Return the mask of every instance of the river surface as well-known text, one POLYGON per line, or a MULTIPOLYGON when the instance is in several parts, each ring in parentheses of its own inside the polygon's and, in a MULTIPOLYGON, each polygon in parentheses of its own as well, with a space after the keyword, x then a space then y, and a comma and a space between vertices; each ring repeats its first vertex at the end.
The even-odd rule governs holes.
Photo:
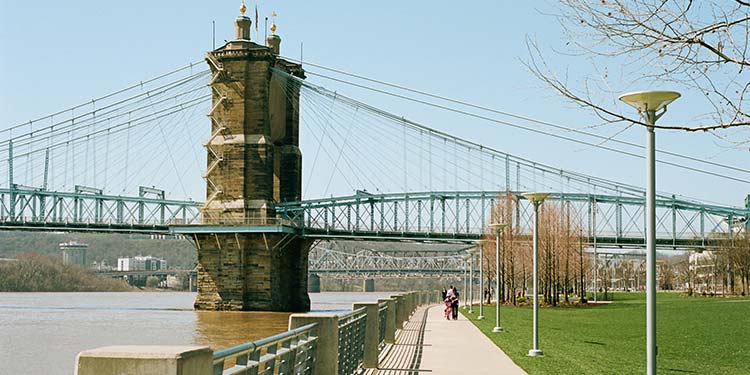
MULTIPOLYGON (((196 293, 178 292, 122 292, 118 293, 0 293, 0 374, 70 374, 74 372, 76 354, 81 351, 107 345, 181 345, 190 344, 207 345, 215 350, 266 337, 287 330, 289 313, 259 312, 216 312, 194 311, 192 306, 196 293)), ((392 292, 370 293, 310 293, 313 312, 338 312, 349 311, 353 302, 369 302, 390 296, 392 292)))

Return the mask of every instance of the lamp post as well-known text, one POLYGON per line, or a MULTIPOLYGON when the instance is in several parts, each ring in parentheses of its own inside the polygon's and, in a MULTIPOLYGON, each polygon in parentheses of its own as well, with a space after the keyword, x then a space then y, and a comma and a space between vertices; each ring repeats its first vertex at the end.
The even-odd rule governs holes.
POLYGON ((656 338, 656 261, 655 240, 656 226, 655 203, 656 176, 655 171, 655 137, 653 124, 667 111, 667 105, 680 97, 679 93, 671 91, 643 91, 621 95, 618 99, 635 108, 647 124, 646 143, 646 227, 647 299, 646 327, 647 339, 647 375, 656 375, 656 357, 657 353, 656 338))
POLYGON ((470 267, 469 282, 469 313, 473 315, 473 298, 474 300, 473 287, 474 281, 473 276, 474 256, 478 250, 475 248, 467 251, 470 255, 470 259, 469 263, 470 267))
MULTIPOLYGON (((469 280, 468 270, 465 265, 464 268, 464 288, 463 290, 466 295, 466 300, 468 301, 470 296, 468 292, 469 290, 469 284, 468 280, 469 280)), ((466 263, 464 263, 468 265, 471 257, 470 255, 467 255, 463 257, 463 259, 466 263)), ((468 304, 465 301, 463 304, 463 308, 466 309, 468 304)))
POLYGON ((533 243, 533 348, 528 352, 528 356, 543 356, 543 351, 539 349, 538 340, 538 245, 539 241, 538 237, 539 215, 538 208, 550 193, 535 192, 537 193, 523 193, 522 196, 532 202, 534 209, 533 243))
POLYGON ((477 250, 479 253, 480 264, 479 265, 479 287, 480 291, 479 308, 479 315, 477 316, 477 320, 484 320, 483 311, 484 288, 483 279, 483 244, 487 241, 483 240, 478 240, 474 242, 477 244, 477 250))
POLYGON ((500 269, 501 265, 500 258, 500 237, 502 232, 507 225, 503 224, 495 223, 497 224, 491 224, 490 227, 494 228, 496 233, 496 278, 495 276, 496 284, 496 325, 492 331, 496 333, 503 332, 503 329, 500 323, 501 284, 500 279, 500 269))

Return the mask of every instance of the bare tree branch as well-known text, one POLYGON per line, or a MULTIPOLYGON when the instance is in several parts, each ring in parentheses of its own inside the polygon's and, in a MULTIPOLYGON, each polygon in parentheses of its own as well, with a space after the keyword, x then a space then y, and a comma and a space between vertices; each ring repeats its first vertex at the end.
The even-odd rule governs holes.
MULTIPOLYGON (((648 82, 671 82, 702 93, 712 110, 704 114, 707 123, 691 126, 653 126, 659 129, 689 131, 713 131, 750 125, 747 94, 750 81, 744 70, 750 63, 747 53, 750 36, 750 16, 747 9, 750 2, 742 0, 732 2, 707 0, 696 2, 689 0, 561 0, 559 20, 575 51, 566 51, 568 56, 588 56, 606 60, 611 59, 632 70, 623 72, 633 80, 644 80, 648 82)), ((606 122, 630 122, 642 126, 649 126, 642 120, 622 115, 618 109, 602 103, 589 89, 591 77, 573 80, 574 84, 558 79, 545 61, 544 55, 534 42, 527 42, 531 61, 524 63, 534 75, 557 92, 583 108, 591 110, 606 122)), ((744 140, 736 142, 721 134, 717 137, 734 145, 745 144, 744 140)))

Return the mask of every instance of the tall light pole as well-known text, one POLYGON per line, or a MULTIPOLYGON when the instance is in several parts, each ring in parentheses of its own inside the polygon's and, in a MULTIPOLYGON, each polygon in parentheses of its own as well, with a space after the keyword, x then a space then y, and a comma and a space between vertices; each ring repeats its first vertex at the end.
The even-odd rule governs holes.
POLYGON ((486 241, 484 240, 478 240, 474 242, 477 244, 477 249, 479 253, 480 264, 479 265, 479 285, 480 292, 479 307, 479 315, 477 316, 477 320, 484 320, 483 311, 484 288, 483 279, 483 264, 484 266, 483 259, 483 246, 486 241))
POLYGON ((594 270, 593 274, 594 280, 593 279, 594 291, 594 303, 597 303, 598 287, 598 262, 597 243, 597 239, 596 224, 597 226, 596 217, 596 213, 598 209, 596 203, 596 199, 594 198, 591 203, 592 209, 592 227, 594 258, 594 270))
MULTIPOLYGON (((465 265, 464 272, 464 289, 463 289, 465 296, 465 300, 468 301, 469 299, 469 285, 468 281, 469 279, 468 270, 465 265)), ((470 255, 467 255, 463 257, 463 259, 466 263, 464 264, 468 265, 471 257, 470 255)), ((463 304, 463 308, 467 310, 468 303, 464 302, 463 304)))
POLYGON ((539 241, 538 237, 539 217, 539 207, 549 194, 549 193, 536 192, 534 193, 523 193, 522 196, 532 202, 534 209, 533 243, 533 348, 528 352, 528 356, 543 356, 543 351, 539 349, 538 340, 538 245, 539 241))
POLYGON ((469 313, 473 315, 473 301, 474 300, 473 287, 474 281, 473 276, 474 256, 477 251, 476 247, 467 251, 470 255, 470 259, 469 263, 470 267, 469 282, 469 313))
POLYGON ((656 188, 655 159, 655 141, 654 126, 656 122, 667 110, 667 105, 680 97, 679 93, 671 91, 644 91, 620 95, 620 100, 636 108, 647 124, 646 143, 646 222, 647 300, 646 326, 647 340, 647 375, 656 375, 656 357, 657 353, 656 336, 656 256, 655 243, 656 225, 655 204, 656 188), (656 111, 661 111, 658 115, 656 111))
POLYGON ((490 227, 494 228, 496 233, 496 275, 495 279, 496 283, 496 325, 492 331, 496 333, 503 332, 503 329, 500 323, 501 286, 500 277, 500 269, 501 265, 500 258, 500 244, 501 234, 504 229, 507 225, 503 224, 495 223, 497 224, 490 224, 490 227))

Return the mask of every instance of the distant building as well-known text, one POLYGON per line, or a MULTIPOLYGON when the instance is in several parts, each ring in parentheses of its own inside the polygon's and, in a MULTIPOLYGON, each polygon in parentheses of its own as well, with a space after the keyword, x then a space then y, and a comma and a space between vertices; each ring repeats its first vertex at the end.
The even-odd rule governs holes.
POLYGON ((103 260, 99 262, 95 261, 92 263, 91 268, 98 271, 109 271, 113 270, 113 267, 107 264, 108 263, 104 260, 103 260))
POLYGON ((693 273, 695 292, 713 291, 715 288, 715 276, 716 266, 715 262, 716 258, 714 253, 710 251, 704 251, 700 253, 693 252, 689 256, 689 268, 693 273))
POLYGON ((81 243, 74 241, 69 241, 71 242, 60 243, 59 247, 62 253, 62 258, 63 264, 68 265, 78 265, 83 267, 87 267, 86 257, 86 253, 88 248, 88 244, 81 243))
POLYGON ((182 289, 183 287, 183 283, 181 277, 174 275, 167 275, 166 277, 165 284, 166 282, 166 287, 170 289, 182 289))
POLYGON ((117 270, 120 271, 125 271, 130 270, 130 259, 132 258, 118 258, 117 263, 117 270))
POLYGON ((167 269, 167 263, 165 260, 151 256, 145 256, 137 255, 139 256, 118 258, 117 265, 117 271, 122 271, 154 270, 162 270, 167 269))

